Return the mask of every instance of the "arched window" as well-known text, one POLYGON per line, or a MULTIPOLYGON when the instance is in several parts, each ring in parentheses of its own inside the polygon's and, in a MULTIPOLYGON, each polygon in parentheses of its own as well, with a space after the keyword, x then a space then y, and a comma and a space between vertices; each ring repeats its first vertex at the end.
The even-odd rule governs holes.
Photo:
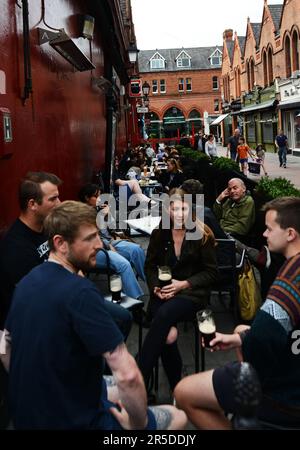
POLYGON ((268 55, 268 85, 270 86, 273 82, 273 52, 271 48, 269 48, 268 55))
POLYGON ((298 33, 295 31, 294 31, 292 39, 292 48, 293 66, 293 72, 299 70, 299 42, 298 33))
POLYGON ((228 74, 227 79, 227 92, 228 96, 227 100, 230 101, 230 94, 231 96, 230 87, 230 77, 228 74))
POLYGON ((250 72, 251 86, 251 90, 255 89, 254 88, 255 81, 254 66, 254 61, 255 60, 251 59, 250 64, 250 72))
POLYGON ((246 68, 247 74, 248 90, 250 92, 252 88, 251 87, 251 78, 250 67, 250 63, 251 62, 247 61, 246 68))
POLYGON ((268 79, 267 62, 267 55, 265 50, 264 49, 263 56, 263 65, 264 81, 264 86, 265 88, 268 84, 268 79))
POLYGON ((286 69, 286 77, 289 78, 291 77, 291 54, 290 39, 288 35, 285 40, 285 51, 286 69))
POLYGON ((201 129, 202 129, 202 122, 201 115, 199 111, 195 109, 193 109, 189 114, 187 121, 188 123, 188 130, 190 134, 192 131, 197 132, 201 129))
POLYGON ((240 68, 237 68, 236 73, 236 97, 240 97, 241 95, 241 75, 240 68))

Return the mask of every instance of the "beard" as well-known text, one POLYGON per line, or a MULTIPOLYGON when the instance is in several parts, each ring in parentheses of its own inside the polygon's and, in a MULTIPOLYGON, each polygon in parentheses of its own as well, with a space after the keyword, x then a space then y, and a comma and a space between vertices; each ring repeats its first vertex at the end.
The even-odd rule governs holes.
POLYGON ((80 270, 84 272, 86 272, 96 267, 96 257, 93 253, 88 259, 84 259, 79 256, 75 255, 72 251, 70 251, 67 258, 68 262, 78 271, 80 270))

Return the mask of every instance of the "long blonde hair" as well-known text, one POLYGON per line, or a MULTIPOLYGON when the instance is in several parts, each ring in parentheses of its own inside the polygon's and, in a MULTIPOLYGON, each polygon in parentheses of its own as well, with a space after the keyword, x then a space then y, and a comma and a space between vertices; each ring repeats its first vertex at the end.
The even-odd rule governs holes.
MULTIPOLYGON (((199 219, 197 218, 195 210, 192 210, 192 219, 198 229, 201 233, 203 237, 202 240, 203 245, 210 241, 214 244, 215 244, 215 237, 211 229, 203 222, 199 219)), ((183 202, 186 202, 186 197, 184 197, 188 194, 183 190, 180 188, 174 188, 169 192, 169 197, 174 197, 174 200, 178 199, 179 200, 183 202)))

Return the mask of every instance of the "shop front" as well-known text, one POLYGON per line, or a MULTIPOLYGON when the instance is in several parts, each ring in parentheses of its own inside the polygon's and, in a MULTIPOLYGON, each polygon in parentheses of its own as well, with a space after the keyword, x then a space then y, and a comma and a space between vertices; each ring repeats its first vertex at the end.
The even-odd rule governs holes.
POLYGON ((282 125, 284 132, 288 138, 288 145, 293 155, 300 156, 300 79, 287 80, 281 83, 280 84, 281 101, 279 107, 281 111, 282 119, 282 125))

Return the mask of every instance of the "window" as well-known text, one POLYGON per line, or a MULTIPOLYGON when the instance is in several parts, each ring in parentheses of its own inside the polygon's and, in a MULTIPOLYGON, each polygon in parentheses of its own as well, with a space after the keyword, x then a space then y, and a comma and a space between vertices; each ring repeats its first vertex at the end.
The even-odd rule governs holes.
POLYGON ((150 60, 150 65, 151 69, 165 69, 165 61, 161 55, 157 54, 150 60))
POLYGON ((298 71, 299 69, 299 48, 298 41, 299 41, 297 32, 295 31, 294 31, 292 39, 292 46, 293 64, 293 72, 298 71))
POLYGON ((184 90, 184 79, 182 78, 181 77, 178 81, 178 90, 179 92, 183 92, 184 90))
POLYGON ((152 92, 153 94, 157 94, 158 92, 158 81, 156 80, 152 80, 152 92))
POLYGON ((268 57, 268 81, 269 87, 273 82, 273 52, 271 48, 269 48, 268 57))
POLYGON ((187 57, 181 57, 183 58, 178 58, 177 61, 177 67, 189 67, 191 66, 190 59, 187 57))
POLYGON ((216 99, 214 101, 214 112, 219 112, 219 101, 220 100, 216 99))
POLYGON ((285 50, 286 68, 286 77, 289 78, 291 77, 291 52, 290 43, 290 39, 287 35, 285 42, 285 50))
POLYGON ((268 84, 268 80, 267 65, 267 55, 265 50, 263 53, 263 66, 264 82, 264 86, 265 88, 268 84))
POLYGON ((246 116, 247 130, 247 141, 250 142, 256 142, 256 131, 255 120, 255 116, 246 116))
POLYGON ((298 150, 300 147, 300 112, 298 109, 295 113, 294 111, 294 128, 295 142, 295 146, 298 150))
POLYGON ((212 66, 221 66, 222 64, 222 52, 218 49, 216 49, 214 53, 210 56, 210 62, 212 66))
POLYGON ((266 143, 273 143, 275 139, 273 123, 272 122, 272 113, 268 112, 262 114, 262 119, 261 117, 262 123, 262 128, 263 142, 266 143))
POLYGON ((219 88, 219 83, 218 78, 219 77, 215 76, 212 78, 213 86, 213 90, 218 90, 219 88))
POLYGON ((186 91, 188 92, 192 91, 192 79, 190 78, 186 78, 186 91))
POLYGON ((165 79, 161 79, 160 82, 160 93, 165 93, 166 91, 166 83, 165 79))
POLYGON ((185 68, 187 67, 191 67, 191 59, 188 54, 183 51, 179 55, 176 60, 177 64, 177 67, 181 67, 185 68))
POLYGON ((221 65, 222 61, 222 60, 221 56, 213 56, 211 59, 211 65, 216 66, 217 66, 221 65))

